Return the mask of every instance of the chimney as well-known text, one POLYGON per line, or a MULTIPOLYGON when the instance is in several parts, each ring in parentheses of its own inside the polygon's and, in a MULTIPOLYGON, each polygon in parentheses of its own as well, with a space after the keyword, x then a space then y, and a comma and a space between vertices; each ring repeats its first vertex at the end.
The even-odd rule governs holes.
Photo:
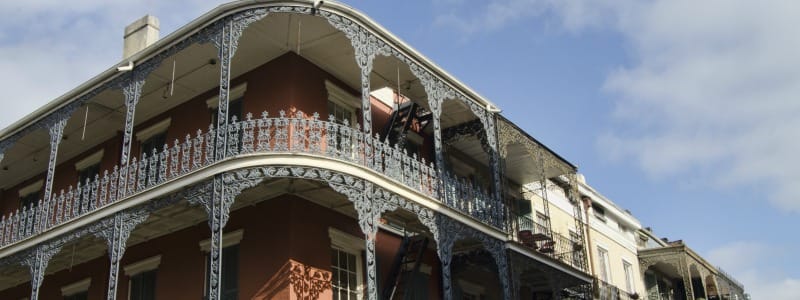
POLYGON ((159 22, 156 17, 149 15, 145 15, 145 16, 125 27, 124 38, 123 59, 127 59, 134 54, 144 49, 155 42, 159 39, 159 22))

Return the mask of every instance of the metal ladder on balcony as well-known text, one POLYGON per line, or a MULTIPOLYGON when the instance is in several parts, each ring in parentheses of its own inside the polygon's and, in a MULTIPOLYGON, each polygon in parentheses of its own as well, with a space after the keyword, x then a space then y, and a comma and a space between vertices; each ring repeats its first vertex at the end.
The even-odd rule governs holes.
POLYGON ((419 272, 423 257, 429 241, 427 237, 419 235, 413 236, 405 236, 396 255, 385 284, 382 295, 382 300, 403 299, 407 289, 414 281, 419 272))
POLYGON ((405 138, 408 131, 416 120, 420 127, 419 130, 420 132, 424 130, 432 120, 432 113, 421 108, 422 107, 412 101, 405 101, 407 102, 400 103, 393 111, 389 121, 385 126, 383 130, 383 138, 385 142, 398 144, 401 149, 405 142, 405 138))

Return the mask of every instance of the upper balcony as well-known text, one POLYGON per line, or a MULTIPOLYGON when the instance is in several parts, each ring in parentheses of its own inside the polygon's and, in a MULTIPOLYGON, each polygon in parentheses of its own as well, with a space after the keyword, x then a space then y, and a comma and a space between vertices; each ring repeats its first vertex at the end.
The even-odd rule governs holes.
MULTIPOLYGON (((243 121, 234 117, 224 130, 228 144, 224 150, 226 159, 231 160, 241 156, 287 154, 324 157, 353 164, 370 169, 408 188, 437 200, 448 207, 474 219, 499 229, 504 228, 504 205, 483 190, 466 180, 455 175, 440 171, 431 163, 394 145, 383 142, 378 134, 371 136, 351 125, 348 120, 336 120, 332 115, 325 121, 316 114, 309 115, 298 111, 291 116, 282 111, 274 117, 263 111, 257 119, 248 113, 243 121)), ((128 165, 119 165, 59 191, 48 199, 39 199, 34 206, 26 206, 0 218, 0 245, 6 246, 105 207, 216 163, 217 128, 210 124, 205 131, 198 129, 194 135, 187 134, 184 139, 153 148, 151 153, 143 152, 140 157, 133 157, 128 165)))

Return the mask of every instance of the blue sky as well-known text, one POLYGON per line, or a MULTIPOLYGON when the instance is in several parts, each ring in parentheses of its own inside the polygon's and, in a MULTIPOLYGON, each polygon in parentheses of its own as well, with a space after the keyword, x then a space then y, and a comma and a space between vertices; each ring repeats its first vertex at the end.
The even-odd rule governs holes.
MULTIPOLYGON (((579 167, 590 185, 631 212, 659 235, 684 241, 711 261, 734 274, 756 299, 795 299, 800 293, 800 265, 793 254, 800 251, 796 230, 800 225, 800 167, 800 116, 800 34, 800 3, 793 1, 705 0, 634 1, 628 0, 487 0, 380 1, 348 0, 349 5, 358 8, 503 109, 506 116, 579 167)), ((4 127, 120 60, 122 31, 125 25, 148 12, 159 17, 163 36, 219 4, 215 1, 120 1, 76 0, 65 6, 54 0, 0 2, 0 84, 7 108, 0 112, 0 127, 4 127)))

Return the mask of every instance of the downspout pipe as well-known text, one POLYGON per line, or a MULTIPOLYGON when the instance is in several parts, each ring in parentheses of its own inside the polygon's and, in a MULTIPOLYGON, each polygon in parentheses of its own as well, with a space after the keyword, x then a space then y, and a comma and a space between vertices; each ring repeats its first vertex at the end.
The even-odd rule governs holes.
POLYGON ((590 221, 590 210, 592 201, 590 197, 586 196, 581 196, 582 201, 585 213, 585 224, 584 222, 587 244, 587 251, 590 262, 589 263, 591 275, 593 279, 592 290, 593 295, 595 299, 599 298, 599 281, 596 274, 595 265, 595 260, 593 255, 593 251, 594 247, 592 243, 590 221))

